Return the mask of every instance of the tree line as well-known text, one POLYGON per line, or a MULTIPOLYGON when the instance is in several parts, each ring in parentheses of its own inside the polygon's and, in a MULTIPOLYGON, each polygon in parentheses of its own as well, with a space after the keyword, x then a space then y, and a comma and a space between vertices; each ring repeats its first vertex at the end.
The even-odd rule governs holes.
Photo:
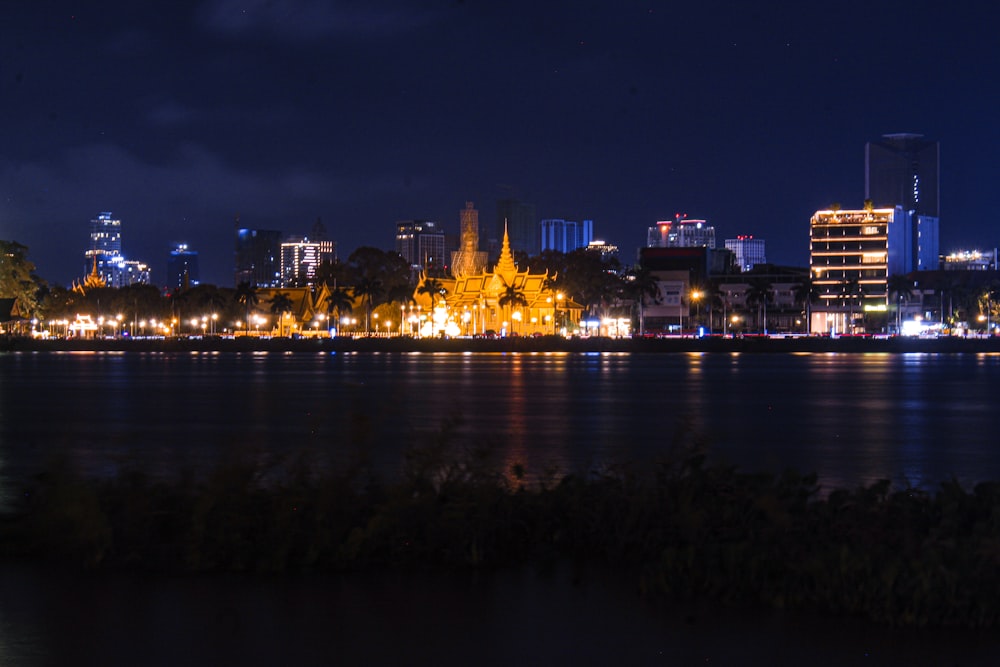
MULTIPOLYGON (((277 315, 288 311, 287 295, 276 295, 266 303, 260 303, 255 285, 244 283, 232 288, 208 284, 164 290, 152 285, 135 284, 119 288, 93 288, 84 292, 49 283, 38 275, 25 246, 14 241, 0 241, 0 298, 16 299, 16 317, 43 322, 75 318, 79 312, 97 317, 120 318, 128 322, 177 320, 214 313, 223 323, 248 322, 251 315, 263 309, 277 315)), ((514 253, 519 270, 529 270, 534 274, 547 274, 545 289, 582 305, 586 316, 631 315, 636 330, 643 331, 644 304, 658 303, 660 296, 657 278, 641 264, 626 267, 616 258, 581 249, 566 253, 547 249, 535 257, 514 253)), ((416 280, 407 261, 396 252, 365 246, 355 249, 346 260, 319 265, 314 284, 328 287, 327 317, 339 317, 359 307, 366 329, 370 328, 373 314, 385 306, 387 314, 413 302, 416 280)), ((936 306, 946 322, 1000 321, 1000 286, 992 276, 970 275, 977 272, 938 271, 890 276, 887 283, 888 306, 897 327, 903 304, 922 291, 933 290, 941 300, 936 306)), ((716 329, 734 305, 727 300, 720 277, 693 282, 681 299, 688 314, 716 329)), ((755 322, 766 323, 775 302, 773 280, 762 267, 740 277, 746 285, 740 305, 755 322)), ((819 292, 807 274, 793 280, 795 308, 808 321, 811 309, 819 300, 819 292)), ((420 289, 433 301, 448 296, 440 281, 444 273, 430 273, 420 289)), ((860 307, 862 294, 859 285, 847 281, 840 302, 860 307)), ((523 305, 524 295, 510 285, 501 296, 504 309, 523 305)), ((888 329, 892 323, 886 315, 866 314, 866 330, 888 329)))

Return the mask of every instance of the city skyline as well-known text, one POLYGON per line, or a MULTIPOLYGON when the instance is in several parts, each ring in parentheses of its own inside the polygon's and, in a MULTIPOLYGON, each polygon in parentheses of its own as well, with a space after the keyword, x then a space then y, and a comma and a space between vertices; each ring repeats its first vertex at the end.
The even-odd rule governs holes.
POLYGON ((631 261, 651 225, 680 213, 710 221, 724 239, 746 234, 767 239, 770 262, 807 265, 810 215, 835 203, 855 209, 864 203, 865 145, 887 134, 916 133, 941 144, 940 250, 994 247, 991 187, 1000 170, 989 158, 999 138, 990 103, 997 59, 988 25, 975 10, 918 3, 843 3, 820 10, 784 2, 765 7, 726 3, 664 8, 652 3, 545 4, 403 3, 372 9, 349 3, 204 0, 137 7, 116 1, 94 10, 57 1, 19 5, 0 24, 0 122, 11 130, 0 147, 0 237, 26 244, 41 276, 63 285, 78 277, 87 221, 103 210, 123 220, 126 256, 152 263, 156 284, 168 250, 183 242, 200 253, 203 281, 228 285, 232 279, 234 218, 249 228, 304 234, 321 217, 344 256, 362 244, 391 249, 397 220, 438 220, 451 235, 459 232, 456 212, 465 201, 475 201, 484 238, 493 228, 497 201, 514 198, 535 205, 535 218, 592 219, 596 236, 620 246, 623 261, 631 261))

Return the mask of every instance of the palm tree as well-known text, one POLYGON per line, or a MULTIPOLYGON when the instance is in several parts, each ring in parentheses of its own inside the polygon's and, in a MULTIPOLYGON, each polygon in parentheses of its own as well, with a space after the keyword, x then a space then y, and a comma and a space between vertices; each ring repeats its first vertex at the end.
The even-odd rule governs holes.
POLYGON ((438 279, 432 277, 430 278, 426 278, 417 290, 417 294, 425 294, 429 296, 431 302, 430 307, 433 312, 435 305, 435 299, 439 296, 444 297, 446 290, 438 279))
POLYGON ((997 309, 998 303, 997 299, 998 283, 994 280, 990 280, 983 286, 978 299, 979 305, 979 311, 985 322, 985 331, 988 336, 992 326, 996 324, 997 320, 997 309))
POLYGON ((773 287, 771 281, 765 278, 754 278, 749 280, 746 295, 746 301, 748 306, 757 306, 758 310, 758 317, 763 309, 763 316, 760 320, 761 326, 761 332, 766 335, 767 331, 767 304, 771 300, 773 287))
POLYGON ((255 287, 251 282, 244 281, 239 284, 236 289, 235 298, 237 302, 245 307, 245 329, 247 336, 249 332, 250 316, 250 311, 258 306, 259 298, 255 287))
POLYGON ((805 277, 795 286, 794 295, 795 302, 802 306, 805 312, 806 326, 806 333, 810 333, 811 329, 811 305, 816 302, 819 296, 811 275, 805 277))
POLYGON ((914 292, 912 291, 913 283, 912 278, 906 275, 897 274, 889 277, 887 281, 887 288, 888 296, 895 301, 896 307, 896 332, 898 335, 901 331, 901 304, 904 299, 909 300, 914 292))
POLYGON ((294 302, 286 293, 278 292, 269 300, 271 313, 277 316, 278 320, 278 333, 279 337, 283 335, 283 329, 284 315, 292 311, 294 307, 294 302))
POLYGON ((371 277, 363 277, 356 282, 353 288, 353 295, 362 299, 366 306, 366 332, 370 332, 370 326, 371 314, 374 304, 374 300, 379 299, 385 291, 383 282, 379 278, 371 277))
POLYGON ((714 332, 714 313, 717 308, 724 309, 723 296, 718 279, 712 278, 707 281, 703 287, 703 294, 702 298, 708 309, 708 329, 709 333, 714 332))
POLYGON ((525 307, 528 303, 523 291, 519 290, 512 285, 508 285, 501 294, 498 300, 498 305, 502 308, 506 308, 509 314, 508 319, 512 321, 512 311, 515 306, 525 307))
POLYGON ((651 274, 648 268, 637 265, 627 273, 624 285, 624 293, 638 305, 639 325, 639 332, 640 336, 644 334, 644 305, 647 297, 651 298, 653 303, 660 303, 659 281, 651 274))
POLYGON ((329 290, 329 294, 326 303, 326 313, 328 320, 332 320, 337 323, 338 332, 340 326, 339 322, 341 314, 345 312, 351 312, 353 305, 353 300, 350 289, 340 287, 334 287, 329 290))

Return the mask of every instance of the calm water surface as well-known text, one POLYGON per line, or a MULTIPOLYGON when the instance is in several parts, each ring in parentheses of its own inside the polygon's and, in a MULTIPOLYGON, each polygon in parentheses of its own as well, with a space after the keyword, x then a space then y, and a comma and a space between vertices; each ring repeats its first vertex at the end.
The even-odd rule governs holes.
POLYGON ((340 465, 363 452, 381 475, 398 474, 404 450, 440 432, 445 421, 455 422, 454 441, 461 446, 486 443, 503 464, 521 463, 535 476, 549 469, 584 471, 615 463, 650 463, 667 456, 681 439, 695 437, 707 442, 711 456, 749 470, 779 471, 787 467, 816 472, 825 486, 854 486, 881 479, 930 487, 953 476, 965 483, 1000 478, 1000 401, 1000 354, 716 354, 320 353, 131 353, 8 353, 0 355, 0 479, 9 480, 39 470, 55 455, 65 456, 91 474, 113 474, 122 463, 138 463, 159 473, 207 465, 236 451, 259 456, 304 450, 318 460, 340 465))
MULTIPOLYGON (((854 486, 883 478, 930 487, 952 476, 967 484, 1000 477, 999 355, 900 354, 438 354, 0 353, 0 506, 22 479, 61 455, 92 475, 109 475, 131 462, 165 475, 187 466, 207 466, 234 453, 263 456, 303 451, 336 466, 363 452, 383 476, 398 474, 405 449, 441 432, 443 420, 456 420, 457 445, 487 444, 502 463, 522 463, 535 475, 552 465, 564 471, 584 471, 621 461, 644 465, 666 456, 680 437, 702 438, 713 456, 749 470, 778 471, 787 467, 817 472, 826 486, 854 486)), ((657 664, 834 665, 997 664, 1000 647, 994 633, 898 631, 854 621, 671 605, 652 609, 627 586, 571 574, 499 573, 478 578, 381 575, 322 579, 219 577, 157 578, 53 572, 18 563, 0 563, 0 663, 39 667, 55 664, 275 664, 326 665, 335 657, 345 664, 657 664)))

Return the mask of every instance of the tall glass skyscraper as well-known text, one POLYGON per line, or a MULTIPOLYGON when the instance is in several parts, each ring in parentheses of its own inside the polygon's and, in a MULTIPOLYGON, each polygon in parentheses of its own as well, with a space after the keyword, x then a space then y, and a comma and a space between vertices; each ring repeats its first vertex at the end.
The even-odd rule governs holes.
POLYGON ((917 215, 939 217, 939 142, 926 140, 919 134, 900 133, 883 135, 881 140, 867 143, 865 152, 866 198, 871 200, 875 208, 891 208, 901 205, 905 211, 912 211, 917 215))
POLYGON ((257 287, 279 287, 281 283, 280 260, 282 232, 277 230, 267 230, 240 228, 237 220, 235 255, 235 285, 246 282, 257 287))
POLYGON ((90 221, 89 247, 85 254, 85 276, 93 270, 95 256, 97 261, 97 271, 104 277, 108 284, 112 283, 111 267, 121 259, 122 249, 121 221, 115 218, 111 212, 102 212, 90 221))
POLYGON ((924 139, 923 135, 907 133, 883 135, 881 140, 867 143, 865 151, 865 177, 866 199, 870 200, 875 208, 900 208, 912 217, 903 242, 905 247, 900 249, 904 258, 903 272, 937 269, 939 252, 939 191, 940 187, 939 174, 940 155, 938 142, 924 139))

